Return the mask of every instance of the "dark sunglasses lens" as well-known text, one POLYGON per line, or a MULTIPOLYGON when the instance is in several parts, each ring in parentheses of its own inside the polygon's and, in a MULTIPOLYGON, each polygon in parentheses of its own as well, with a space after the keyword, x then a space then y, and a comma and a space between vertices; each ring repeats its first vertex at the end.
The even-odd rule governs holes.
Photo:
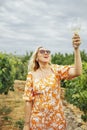
POLYGON ((41 54, 45 54, 45 52, 48 54, 52 53, 49 51, 51 50, 39 50, 41 54))
POLYGON ((48 50, 46 50, 46 53, 48 54, 52 53, 48 50))
POLYGON ((40 53, 43 54, 45 53, 45 50, 40 50, 40 53))

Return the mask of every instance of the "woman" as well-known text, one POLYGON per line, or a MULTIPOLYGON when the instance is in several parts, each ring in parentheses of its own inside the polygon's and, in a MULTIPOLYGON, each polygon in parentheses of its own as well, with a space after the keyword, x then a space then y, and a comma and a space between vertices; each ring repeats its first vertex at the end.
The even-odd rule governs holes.
POLYGON ((26 102, 25 103, 25 120, 24 129, 22 130, 65 130, 66 128, 66 123, 62 107, 62 103, 60 97, 60 81, 63 79, 71 79, 80 75, 82 70, 82 67, 80 54, 79 47, 80 43, 80 39, 79 35, 75 34, 73 38, 73 44, 75 55, 75 62, 74 66, 67 66, 57 65, 51 64, 51 58, 50 51, 42 47, 39 47, 34 53, 30 61, 29 68, 30 70, 27 77, 25 89, 23 97, 26 102))

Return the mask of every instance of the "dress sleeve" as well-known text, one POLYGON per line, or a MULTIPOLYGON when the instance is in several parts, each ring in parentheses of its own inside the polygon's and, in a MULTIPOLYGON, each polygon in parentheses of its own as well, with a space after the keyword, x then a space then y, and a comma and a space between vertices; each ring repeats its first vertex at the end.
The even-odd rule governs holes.
POLYGON ((27 76, 27 80, 26 81, 24 93, 23 98, 25 100, 30 101, 34 100, 33 89, 33 84, 32 77, 32 73, 30 71, 27 76))
POLYGON ((59 79, 60 77, 60 80, 64 79, 68 79, 66 80, 71 79, 69 76, 69 72, 70 68, 73 68, 73 66, 69 65, 63 65, 65 66, 61 65, 54 65, 54 68, 56 69, 54 69, 56 73, 56 75, 59 79))

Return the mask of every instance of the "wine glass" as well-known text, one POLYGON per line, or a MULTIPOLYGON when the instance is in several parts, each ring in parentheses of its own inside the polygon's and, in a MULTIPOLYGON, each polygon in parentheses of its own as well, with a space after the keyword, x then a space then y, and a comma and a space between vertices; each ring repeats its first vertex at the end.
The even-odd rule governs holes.
MULTIPOLYGON (((76 33, 78 36, 81 29, 81 22, 79 18, 77 17, 75 18, 74 18, 71 24, 71 29, 74 34, 75 35, 76 33)), ((75 48, 79 47, 77 46, 79 45, 74 45, 75 48)))
POLYGON ((77 17, 78 18, 73 18, 71 25, 71 29, 74 34, 78 34, 80 32, 81 28, 81 23, 79 18, 77 17))

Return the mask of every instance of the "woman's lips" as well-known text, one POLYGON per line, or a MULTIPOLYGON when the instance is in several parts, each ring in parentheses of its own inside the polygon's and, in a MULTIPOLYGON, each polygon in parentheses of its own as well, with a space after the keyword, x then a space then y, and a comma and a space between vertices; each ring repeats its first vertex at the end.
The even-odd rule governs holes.
POLYGON ((44 58, 48 58, 48 56, 44 56, 44 58))

